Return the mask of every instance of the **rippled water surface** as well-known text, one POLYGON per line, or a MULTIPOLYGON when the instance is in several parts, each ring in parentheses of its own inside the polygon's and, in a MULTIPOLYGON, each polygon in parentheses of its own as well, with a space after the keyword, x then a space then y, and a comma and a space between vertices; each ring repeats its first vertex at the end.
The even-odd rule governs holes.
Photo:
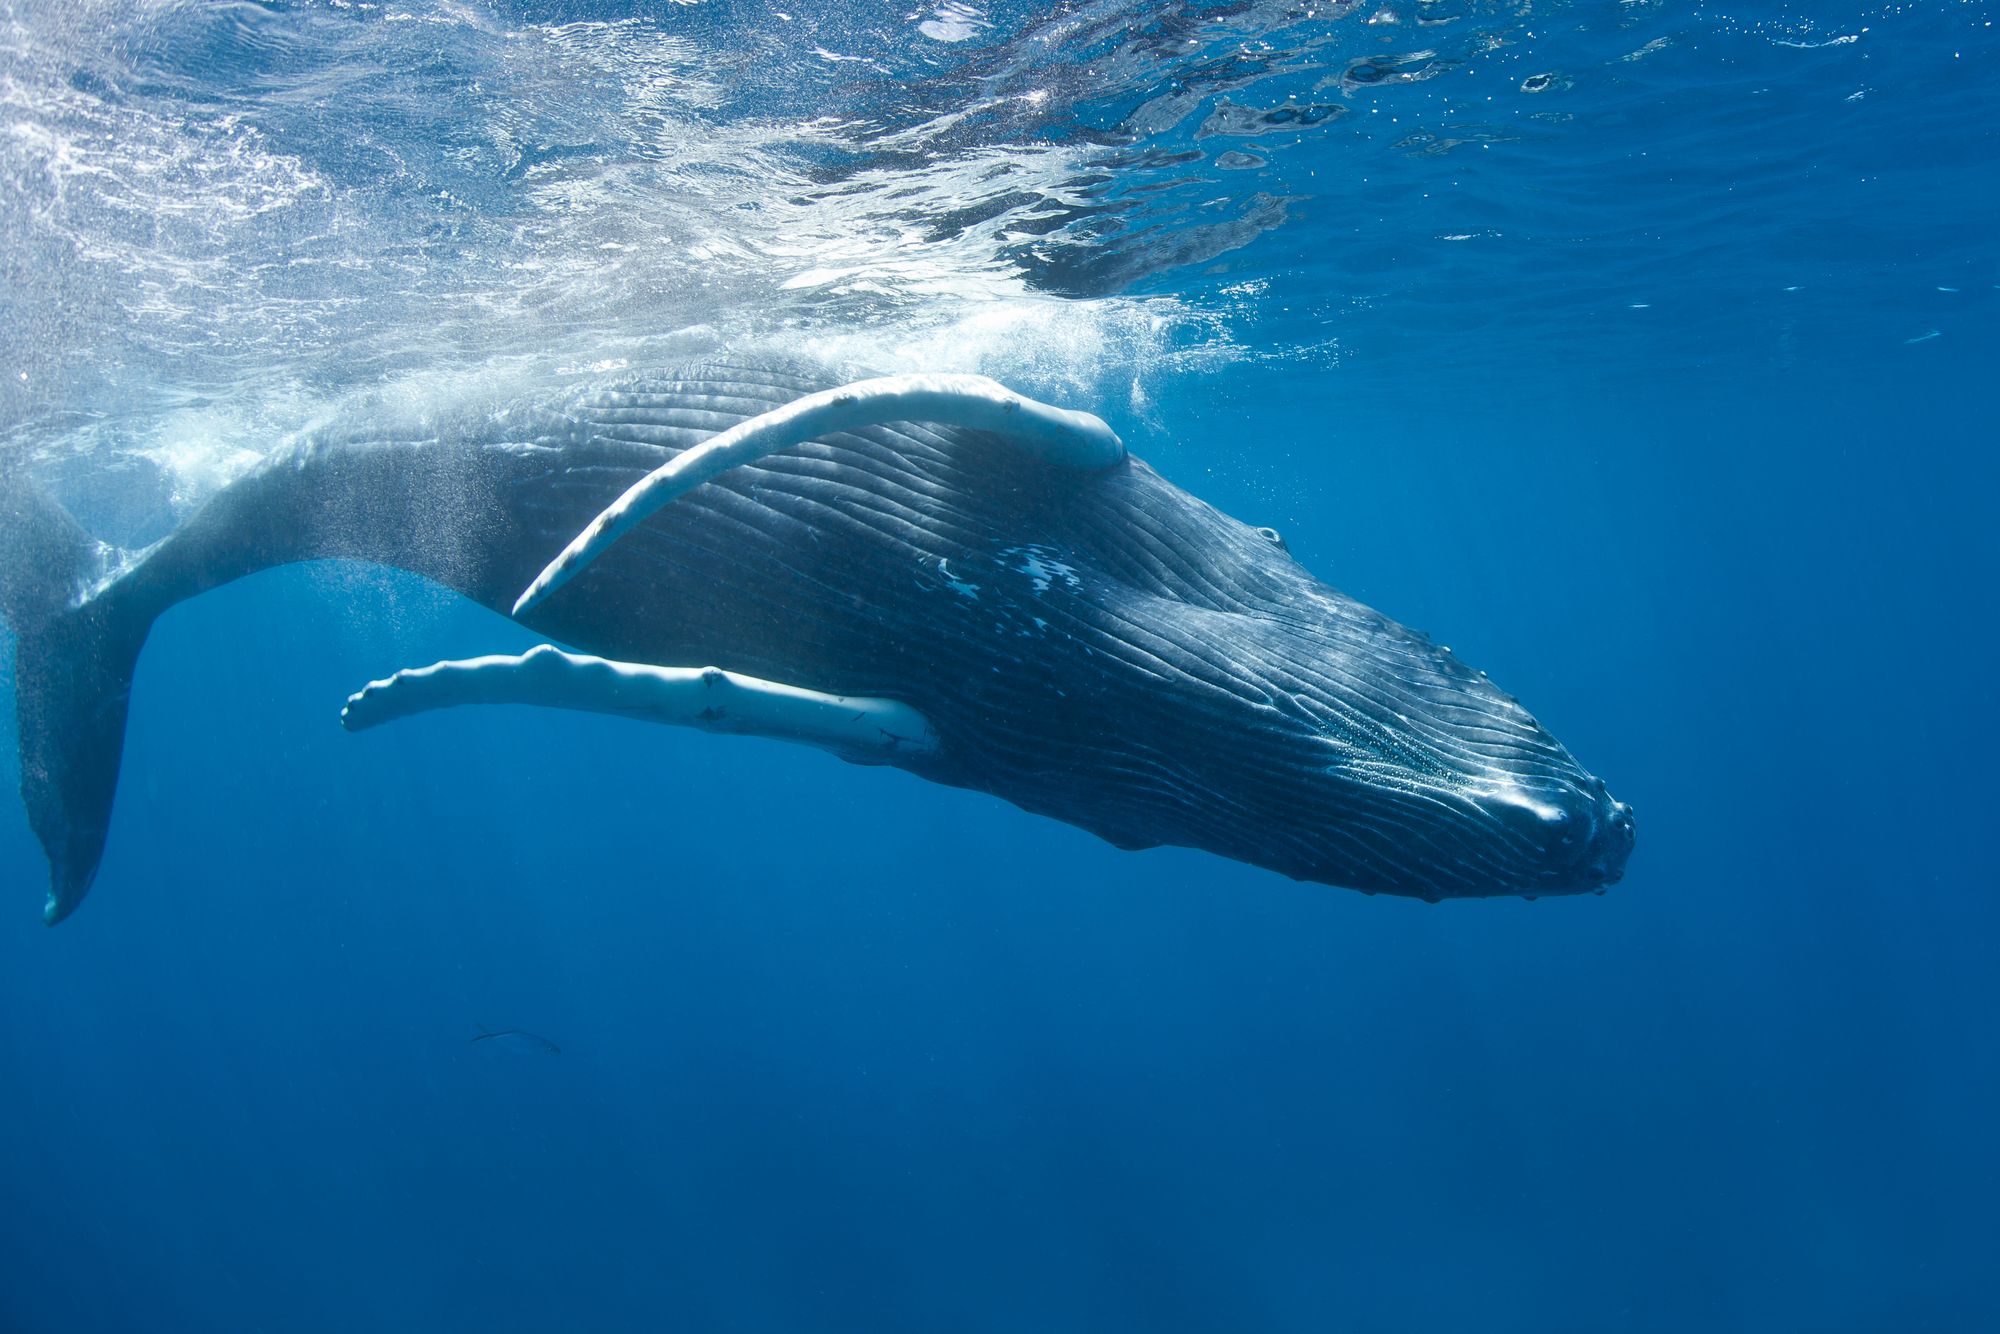
POLYGON ((1249 522, 1275 524, 1311 569, 1488 667, 1640 811, 1628 881, 1603 899, 1422 906, 1311 888, 1180 850, 1125 854, 987 800, 764 745, 563 717, 456 717, 380 742, 333 725, 345 692, 400 665, 509 647, 520 633, 415 581, 339 565, 261 575, 173 610, 143 658, 110 855, 88 908, 54 934, 34 926, 44 866, 16 803, 0 832, 0 1330, 1813 1330, 1993 1330, 1996 929, 1989 846, 2000 259, 2000 7, 1987 0, 941 4, 0 0, 0 446, 109 542, 142 546, 303 429, 395 420, 747 350, 893 369, 972 369, 1105 417, 1170 478, 1249 522))
POLYGON ((1500 356, 1615 357, 1646 368, 1864 357, 1983 318, 1994 292, 1990 250, 1963 197, 1993 156, 1988 5, 1489 4, 1443 0, 1372 6, 1091 4, 926 11, 888 6, 344 4, 8 4, 0 39, 0 205, 12 339, 0 423, 18 449, 144 454, 193 471, 188 489, 359 387, 456 376, 578 377, 757 337, 891 362, 987 366, 1032 382, 1103 380, 1275 358, 1326 368, 1358 353, 1393 363, 1417 386, 1500 356), (1890 316, 1882 330, 1843 328, 1864 308, 1890 316))

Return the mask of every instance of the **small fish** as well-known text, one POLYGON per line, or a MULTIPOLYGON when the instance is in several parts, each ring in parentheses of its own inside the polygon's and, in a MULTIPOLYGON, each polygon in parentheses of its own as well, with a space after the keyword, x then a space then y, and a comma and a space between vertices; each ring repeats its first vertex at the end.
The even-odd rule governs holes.
POLYGON ((489 1030, 481 1023, 479 1034, 468 1040, 470 1044, 492 1042, 501 1047, 552 1056, 561 1054, 561 1048, 551 1041, 539 1035, 523 1030, 489 1030))

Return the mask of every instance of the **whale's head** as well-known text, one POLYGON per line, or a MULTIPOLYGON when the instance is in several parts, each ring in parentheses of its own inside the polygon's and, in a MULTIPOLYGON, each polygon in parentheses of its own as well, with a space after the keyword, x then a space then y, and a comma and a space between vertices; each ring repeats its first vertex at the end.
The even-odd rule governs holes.
POLYGON ((1271 607, 1245 607, 1209 629, 1211 644, 1224 645, 1245 689, 1235 726, 1243 738, 1243 760, 1263 772, 1262 782, 1236 764, 1217 768, 1217 793, 1239 788, 1258 808, 1262 850, 1252 858, 1307 879, 1424 898, 1555 895, 1599 891, 1621 879, 1634 842, 1634 815, 1513 697, 1426 636, 1315 582, 1295 588, 1271 607))
POLYGON ((1068 650, 1047 706, 1062 716, 1041 780, 1049 800, 1015 800, 1092 828, 1123 846, 1170 844, 1199 847, 1309 881, 1422 898, 1560 895, 1599 891, 1621 879, 1634 842, 1634 813, 1512 697, 1427 635, 1405 627, 1319 581, 1296 563, 1272 531, 1247 527, 1160 483, 1138 466, 1119 508, 1143 526, 1128 536, 1107 525, 1076 561, 1090 571, 1061 618, 1049 618, 1068 650))

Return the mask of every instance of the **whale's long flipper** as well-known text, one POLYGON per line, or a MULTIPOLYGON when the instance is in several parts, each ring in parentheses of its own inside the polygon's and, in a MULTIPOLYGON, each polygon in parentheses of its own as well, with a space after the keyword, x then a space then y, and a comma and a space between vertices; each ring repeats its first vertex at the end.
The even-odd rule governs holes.
POLYGON ((1125 459, 1124 444, 1108 425, 1092 414, 1058 408, 1019 395, 987 377, 974 375, 904 375, 870 379, 807 395, 741 423, 684 452, 635 483, 602 512, 541 571, 513 605, 512 614, 519 618, 553 593, 622 536, 682 494, 727 471, 823 435, 901 421, 957 426, 990 432, 1053 464, 1080 469, 1105 469, 1125 459))
POLYGON ((802 742, 862 763, 935 751, 937 735, 921 713, 894 700, 833 695, 711 668, 676 668, 612 661, 540 645, 525 654, 446 661, 370 683, 349 699, 341 719, 354 732, 424 711, 470 704, 522 704, 613 714, 646 721, 802 742))

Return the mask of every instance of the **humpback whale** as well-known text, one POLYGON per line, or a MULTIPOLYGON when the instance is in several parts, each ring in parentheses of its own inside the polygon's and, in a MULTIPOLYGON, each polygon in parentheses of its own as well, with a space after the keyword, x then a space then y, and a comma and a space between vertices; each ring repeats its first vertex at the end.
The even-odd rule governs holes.
POLYGON ((1594 892, 1619 879, 1634 841, 1632 812, 1511 697, 1440 645, 1342 594, 1297 564, 1273 531, 1238 523, 1135 459, 1098 418, 1037 403, 975 376, 854 380, 822 366, 750 357, 393 421, 357 417, 309 430, 213 497, 152 548, 127 553, 95 540, 16 464, 0 467, 0 611, 17 636, 16 692, 24 804, 51 866, 45 921, 62 921, 88 893, 109 833, 132 675, 151 624, 181 599, 289 561, 340 559, 394 565, 445 585, 553 641, 522 656, 475 657, 392 674, 355 693, 343 718, 353 729, 431 708, 494 703, 571 708, 804 741, 859 763, 896 765, 936 782, 984 791, 1129 848, 1187 845, 1308 881, 1428 899, 1594 892))

